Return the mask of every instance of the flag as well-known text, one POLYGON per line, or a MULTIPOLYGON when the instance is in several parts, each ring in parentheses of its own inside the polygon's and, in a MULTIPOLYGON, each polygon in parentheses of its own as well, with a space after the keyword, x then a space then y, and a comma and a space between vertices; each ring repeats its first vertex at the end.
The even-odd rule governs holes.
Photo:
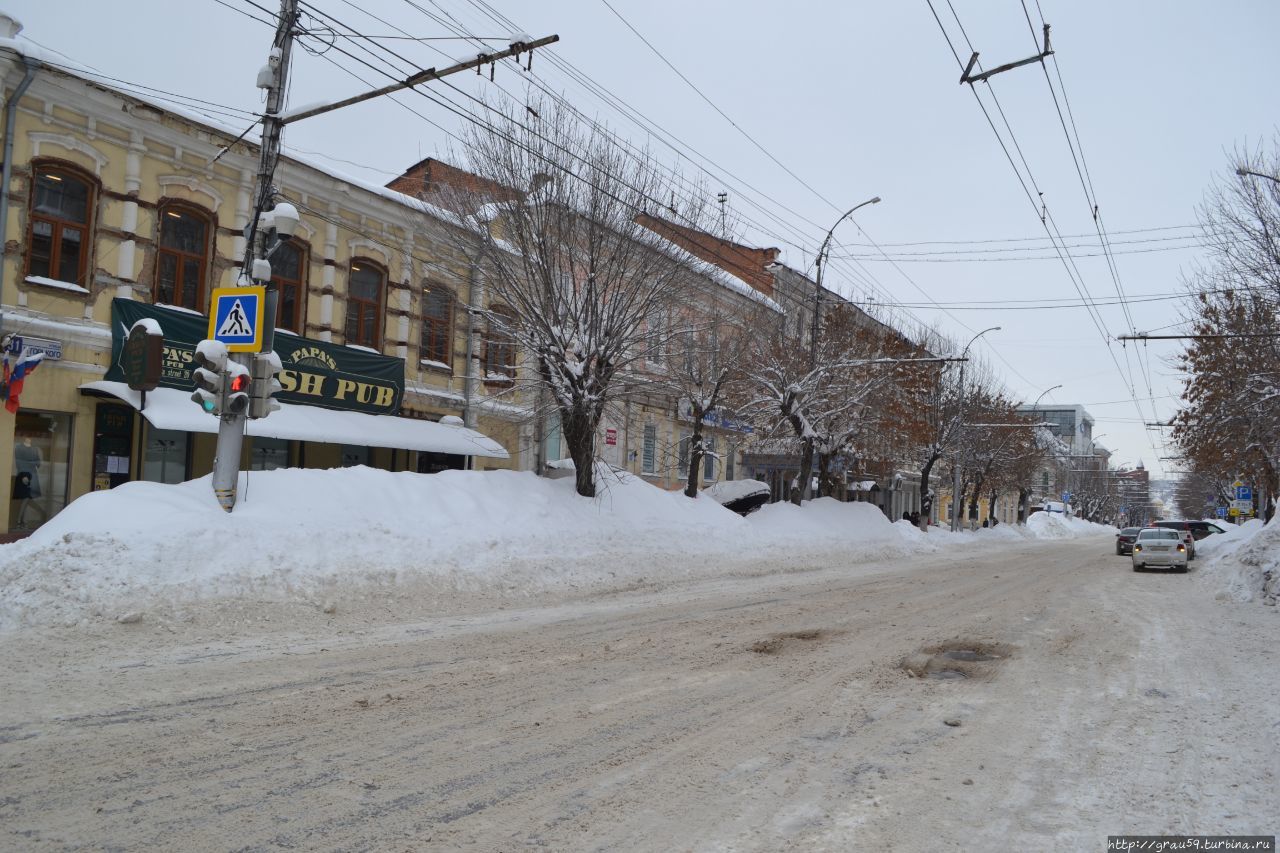
POLYGON ((31 353, 24 350, 11 369, 7 352, 5 356, 3 370, 3 383, 0 387, 0 398, 5 399, 5 408, 11 413, 17 413, 19 406, 19 396, 22 390, 25 379, 40 364, 44 357, 44 353, 31 353))

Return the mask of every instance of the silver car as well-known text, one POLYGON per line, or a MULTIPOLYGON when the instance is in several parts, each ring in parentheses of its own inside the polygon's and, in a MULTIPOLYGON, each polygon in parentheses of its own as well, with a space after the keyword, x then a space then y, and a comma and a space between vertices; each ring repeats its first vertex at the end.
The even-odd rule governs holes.
POLYGON ((1140 531, 1132 549, 1132 563, 1134 571, 1150 567, 1160 567, 1167 568, 1185 573, 1188 569, 1188 550, 1179 531, 1165 528, 1145 528, 1140 531))

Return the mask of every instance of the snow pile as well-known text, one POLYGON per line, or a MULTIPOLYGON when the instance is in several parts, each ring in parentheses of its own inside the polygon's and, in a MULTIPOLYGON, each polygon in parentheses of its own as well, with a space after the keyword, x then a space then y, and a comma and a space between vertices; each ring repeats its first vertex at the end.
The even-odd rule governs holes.
POLYGON ((722 504, 757 494, 768 494, 770 490, 768 484, 758 480, 750 479, 743 480, 721 481, 704 488, 702 493, 722 504))
MULTIPOLYGON (((975 533, 953 534, 933 527, 927 535, 906 522, 890 523, 875 505, 819 499, 799 508, 787 503, 769 505, 743 519, 703 493, 696 501, 652 486, 637 477, 600 466, 596 500, 576 496, 572 479, 540 478, 529 472, 446 471, 430 475, 358 467, 338 470, 286 469, 242 475, 239 504, 231 515, 219 509, 207 477, 176 485, 136 482, 82 496, 26 540, 0 547, 0 630, 11 630, 24 622, 63 622, 162 605, 175 607, 211 599, 319 603, 337 596, 381 593, 422 601, 449 594, 502 590, 524 595, 547 589, 616 588, 715 574, 787 571, 844 560, 853 565, 964 545, 1039 537, 1034 530, 1005 525, 975 533)), ((1094 535, 1097 525, 1075 525, 1071 535, 1094 535)))
POLYGON ((1280 595, 1280 524, 1253 519, 1238 526, 1231 525, 1225 533, 1212 535, 1197 542, 1197 554, 1202 562, 1198 573, 1218 588, 1220 597, 1242 602, 1252 601, 1261 598, 1264 603, 1275 605, 1280 595))
POLYGON ((1059 513, 1035 512, 1028 517, 1026 526, 1031 535, 1040 539, 1063 539, 1107 533, 1114 534, 1116 529, 1112 526, 1099 524, 1068 516, 1059 513))

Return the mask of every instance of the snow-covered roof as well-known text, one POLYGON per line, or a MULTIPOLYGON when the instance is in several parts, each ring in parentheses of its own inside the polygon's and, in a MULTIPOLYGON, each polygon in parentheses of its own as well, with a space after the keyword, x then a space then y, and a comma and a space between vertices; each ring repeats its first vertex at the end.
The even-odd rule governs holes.
MULTIPOLYGON (((253 436, 337 444, 349 444, 504 459, 510 456, 500 444, 479 432, 462 426, 398 417, 281 403, 279 410, 262 419, 252 419, 247 422, 246 434, 253 436)), ((201 433, 217 433, 219 421, 200 410, 184 391, 162 387, 146 393, 146 409, 141 409, 141 394, 123 383, 100 380, 81 385, 80 389, 110 394, 133 406, 156 428, 201 433)))

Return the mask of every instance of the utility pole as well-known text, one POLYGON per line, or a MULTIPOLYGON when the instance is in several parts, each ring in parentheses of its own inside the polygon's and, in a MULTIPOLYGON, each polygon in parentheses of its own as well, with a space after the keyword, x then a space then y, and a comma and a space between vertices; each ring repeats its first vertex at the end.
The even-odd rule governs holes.
MULTIPOLYGON (((279 157, 284 120, 279 116, 287 86, 298 0, 281 0, 281 10, 276 33, 266 66, 259 72, 258 85, 268 91, 264 114, 255 208, 246 229, 246 251, 237 284, 244 286, 256 280, 268 287, 261 350, 268 353, 272 351, 278 293, 271 283, 270 265, 267 259, 267 232, 259 223, 260 217, 273 206, 275 190, 273 180, 279 157)), ((213 469, 213 488, 219 504, 229 513, 236 503, 241 456, 247 413, 224 412, 220 417, 217 446, 213 469)), ((248 368, 254 359, 253 353, 236 353, 230 359, 248 368)))
MULTIPOLYGON (((331 103, 285 115, 283 111, 299 0, 281 0, 280 16, 267 64, 258 72, 257 87, 267 90, 254 211, 245 229, 246 247, 237 286, 264 286, 266 290, 260 353, 272 354, 279 291, 272 282, 269 257, 283 240, 291 237, 298 220, 297 209, 287 203, 275 204, 274 174, 280 157, 283 128, 287 124, 474 68, 479 72, 483 65, 495 66, 498 60, 528 54, 530 64, 533 50, 559 41, 556 35, 534 40, 528 35, 516 34, 506 50, 476 53, 475 57, 440 69, 430 68, 383 87, 331 103)), ((251 412, 221 411, 213 472, 213 491, 224 511, 231 512, 236 502, 238 481, 246 418, 251 412)), ((228 359, 248 373, 260 355, 256 353, 237 353, 228 359)), ((273 371, 263 369, 268 387, 273 380, 273 371)), ((261 390, 265 398, 270 396, 270 387, 261 390)))

